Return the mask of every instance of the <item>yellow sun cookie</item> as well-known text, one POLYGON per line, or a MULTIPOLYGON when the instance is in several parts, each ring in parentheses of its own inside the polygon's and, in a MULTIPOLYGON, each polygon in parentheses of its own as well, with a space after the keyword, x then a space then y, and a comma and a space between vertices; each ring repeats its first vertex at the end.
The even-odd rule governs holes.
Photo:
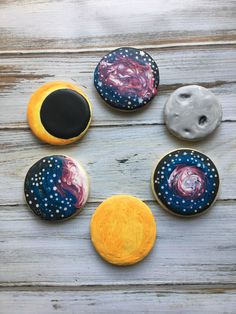
POLYGON ((91 122, 92 114, 92 107, 88 98, 83 92, 83 91, 71 83, 59 81, 49 82, 43 85, 33 93, 28 104, 27 117, 30 128, 37 138, 52 145, 62 145, 69 144, 81 138, 87 131, 91 122))
POLYGON ((138 198, 128 195, 116 195, 107 199, 100 204, 93 215, 90 223, 91 239, 94 246, 103 259, 110 263, 118 265, 129 265, 134 264, 140 261, 149 254, 155 242, 156 236, 156 225, 154 217, 149 207, 138 198))

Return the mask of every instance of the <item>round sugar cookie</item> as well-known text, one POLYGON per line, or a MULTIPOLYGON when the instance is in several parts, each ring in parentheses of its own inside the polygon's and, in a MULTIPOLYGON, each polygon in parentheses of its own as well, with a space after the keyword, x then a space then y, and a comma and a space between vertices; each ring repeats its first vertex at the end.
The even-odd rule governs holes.
POLYGON ((57 145, 62 145, 69 144, 81 138, 86 132, 91 122, 92 114, 92 108, 88 98, 79 88, 70 83, 58 81, 54 82, 50 82, 45 84, 33 93, 28 104, 27 117, 29 125, 33 133, 41 140, 50 144, 57 145))
POLYGON ((177 137, 185 140, 194 141, 202 139, 210 134, 220 125, 222 117, 222 108, 216 96, 209 90, 203 87, 195 85, 180 87, 172 93, 165 105, 164 114, 166 125, 170 132, 177 137))
POLYGON ((94 77, 94 84, 98 92, 105 102, 113 108, 124 111, 130 111, 144 107, 157 93, 157 89, 159 84, 159 72, 157 64, 149 54, 139 49, 125 47, 123 48, 119 48, 105 55, 98 64, 95 70, 94 77))
POLYGON ((109 198, 102 202, 98 207, 92 217, 90 225, 91 239, 94 246, 97 251, 107 262, 118 265, 129 265, 134 264, 142 260, 151 250, 154 244, 156 237, 156 225, 153 214, 147 205, 139 199, 135 197, 127 195, 117 195, 109 198))
POLYGON ((152 185, 154 196, 163 208, 174 214, 185 217, 198 215, 206 211, 215 202, 219 188, 219 175, 216 167, 209 157, 200 152, 190 149, 178 149, 167 154, 160 160, 155 168, 152 178, 152 185))
POLYGON ((87 201, 89 190, 89 184, 87 174, 80 164, 68 156, 58 155, 51 155, 43 158, 36 162, 28 171, 25 179, 24 190, 25 196, 27 203, 34 213, 44 219, 53 221, 64 220, 78 214, 87 201))

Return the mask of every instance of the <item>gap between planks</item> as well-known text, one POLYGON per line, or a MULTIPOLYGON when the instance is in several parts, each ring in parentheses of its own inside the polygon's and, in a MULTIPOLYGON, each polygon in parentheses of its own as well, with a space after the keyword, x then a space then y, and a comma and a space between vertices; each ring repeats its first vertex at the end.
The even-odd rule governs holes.
MULTIPOLYGON (((108 52, 112 50, 117 49, 117 46, 111 46, 109 47, 88 48, 74 49, 50 49, 28 50, 6 50, 0 51, 0 55, 20 55, 49 54, 76 54, 80 53, 103 52, 108 52)), ((157 49, 181 48, 190 47, 200 47, 205 46, 203 47, 212 46, 223 46, 234 45, 236 44, 236 40, 231 40, 227 41, 211 41, 193 42, 175 43, 171 44, 141 45, 134 45, 136 48, 141 49, 150 49, 148 50, 157 49)))
POLYGON ((121 284, 117 283, 107 284, 96 284, 62 283, 54 282, 56 283, 44 282, 40 283, 34 282, 30 283, 22 282, 0 282, 0 291, 48 291, 46 292, 55 291, 98 291, 124 291, 135 290, 135 293, 138 292, 146 293, 156 291, 163 292, 176 293, 197 293, 201 294, 206 293, 206 294, 213 293, 223 293, 227 291, 232 291, 236 290, 236 283, 223 283, 213 282, 205 283, 197 282, 189 284, 187 283, 167 283, 165 282, 157 284, 155 283, 140 283, 132 283, 121 284))

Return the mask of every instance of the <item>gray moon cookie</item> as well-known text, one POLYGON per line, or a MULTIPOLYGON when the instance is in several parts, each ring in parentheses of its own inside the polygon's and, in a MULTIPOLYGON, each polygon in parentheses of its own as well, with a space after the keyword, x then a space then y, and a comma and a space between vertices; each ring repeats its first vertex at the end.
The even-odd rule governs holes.
POLYGON ((167 127, 171 133, 179 138, 191 141, 199 140, 207 136, 215 130, 220 124, 222 117, 222 108, 216 96, 209 90, 203 87, 195 85, 190 85, 179 88, 172 93, 165 105, 164 114, 165 122, 167 127))

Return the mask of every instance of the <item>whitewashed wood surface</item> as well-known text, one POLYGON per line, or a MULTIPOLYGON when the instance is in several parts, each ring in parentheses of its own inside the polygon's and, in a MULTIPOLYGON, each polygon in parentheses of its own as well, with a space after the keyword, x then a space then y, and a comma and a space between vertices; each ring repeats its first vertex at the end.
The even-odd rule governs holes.
POLYGON ((0 313, 184 313, 236 313, 236 196, 236 106, 236 2, 213 0, 128 0, 59 0, 0 0, 0 217, 0 313), (209 155, 218 166, 221 176, 221 191, 214 207, 205 215, 192 219, 179 219, 164 212, 154 200, 150 186, 150 175, 157 159, 169 150, 184 146, 196 148, 209 155), (150 255, 142 262, 131 267, 120 268, 109 265, 98 256, 90 243, 89 222, 92 214, 100 201, 109 196, 117 193, 130 193, 146 201, 155 215, 158 230, 156 244, 150 255), (78 159, 88 171, 91 181, 91 191, 88 204, 79 216, 67 222, 55 224, 43 222, 32 214, 25 204, 23 193, 23 181, 28 168, 43 155, 62 153, 78 159), (148 51, 157 62, 160 68, 161 82, 158 95, 147 109, 133 114, 123 114, 110 110, 102 103, 93 86, 93 70, 100 58, 109 50, 122 45, 140 47, 148 51), (81 87, 90 97, 94 110, 93 123, 87 134, 81 141, 66 147, 53 147, 42 143, 33 137, 26 123, 26 108, 31 93, 42 84, 52 80, 63 80, 73 82, 81 87), (224 111, 222 124, 216 132, 204 141, 192 144, 177 140, 167 132, 163 122, 163 107, 170 93, 184 84, 198 84, 209 88, 219 97, 224 111))

